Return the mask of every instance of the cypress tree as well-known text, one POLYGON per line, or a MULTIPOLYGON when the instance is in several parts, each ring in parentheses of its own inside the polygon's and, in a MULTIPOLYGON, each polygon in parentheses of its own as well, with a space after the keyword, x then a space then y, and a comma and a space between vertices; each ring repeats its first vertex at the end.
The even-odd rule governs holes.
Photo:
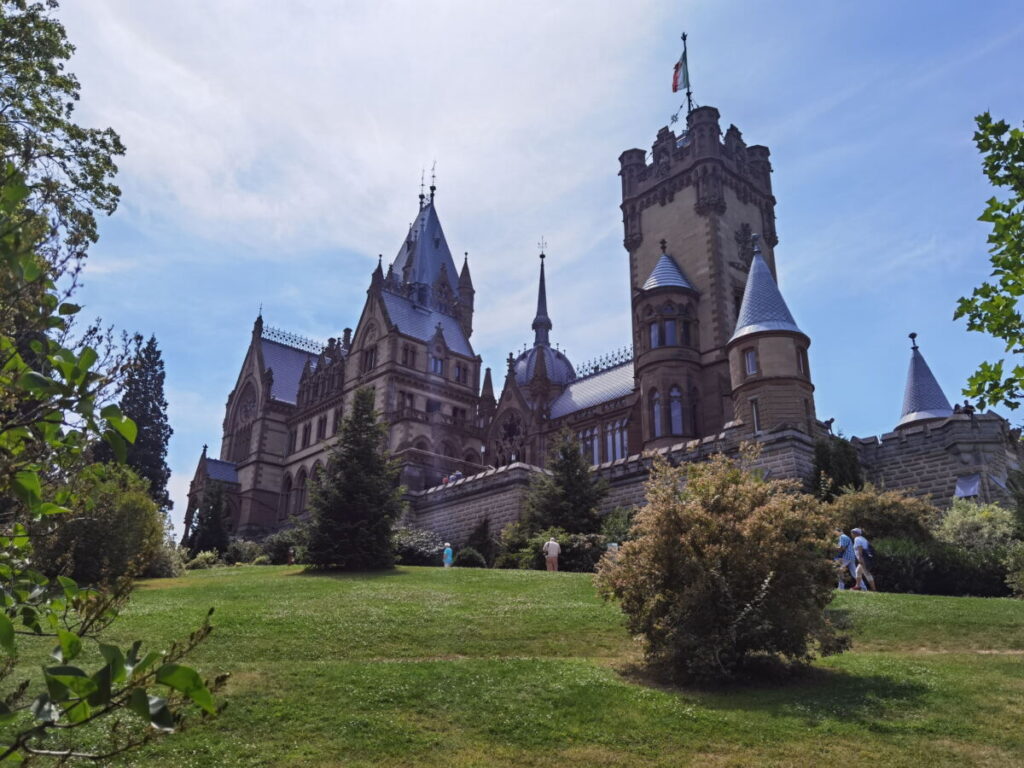
MULTIPOLYGON (((139 430, 135 442, 127 446, 126 464, 149 483, 149 495, 162 510, 167 511, 173 506, 166 487, 171 473, 166 461, 168 441, 173 433, 166 416, 167 404, 164 393, 165 370, 155 336, 151 336, 147 343, 140 349, 126 376, 120 406, 122 413, 134 421, 139 430)), ((111 462, 114 457, 109 447, 104 443, 97 446, 95 459, 102 462, 111 462)))
POLYGON ((208 551, 214 551, 221 555, 226 551, 229 543, 229 537, 224 521, 226 510, 226 500, 222 486, 215 482, 209 485, 204 494, 201 506, 196 512, 196 520, 193 531, 188 542, 190 557, 195 557, 199 552, 208 551))
POLYGON ((596 533, 601 526, 597 507, 607 492, 607 482, 596 477, 583 457, 578 444, 571 432, 563 429, 558 435, 550 453, 548 464, 551 474, 544 473, 535 477, 526 499, 525 520, 530 531, 534 532, 551 527, 559 527, 570 533, 596 533))
POLYGON ((401 507, 400 469, 387 452, 387 433, 374 408, 373 389, 363 388, 356 392, 351 412, 343 421, 338 438, 331 450, 324 470, 313 480, 310 507, 308 558, 313 568, 358 571, 392 568, 393 558, 390 540, 392 522, 400 515, 401 507))

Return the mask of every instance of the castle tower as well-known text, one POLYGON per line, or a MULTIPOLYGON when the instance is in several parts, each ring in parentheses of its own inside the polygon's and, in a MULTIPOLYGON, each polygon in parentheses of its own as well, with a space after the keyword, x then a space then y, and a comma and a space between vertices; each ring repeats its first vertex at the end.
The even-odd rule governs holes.
POLYGON ((917 333, 911 333, 912 351, 905 388, 901 417, 896 429, 903 428, 926 421, 949 418, 953 413, 949 402, 916 344, 917 333))
POLYGON ((633 295, 632 308, 635 328, 640 328, 639 343, 635 348, 635 375, 643 406, 642 419, 644 449, 650 449, 672 444, 685 437, 695 437, 702 434, 698 383, 701 377, 698 324, 696 319, 699 294, 683 273, 674 257, 667 252, 667 241, 660 242, 661 254, 649 276, 633 295))
POLYGON ((735 420, 743 424, 746 433, 758 434, 784 427, 797 428, 814 437, 817 429, 807 350, 811 341, 797 326, 760 251, 756 235, 753 246, 753 257, 734 333, 728 343, 729 366, 731 374, 735 420))
MULTIPOLYGON (((752 257, 750 238, 751 232, 764 232, 765 262, 774 274, 775 224, 768 148, 746 145, 738 129, 731 125, 722 140, 718 109, 701 106, 688 113, 686 130, 680 136, 665 126, 657 133, 649 163, 643 149, 629 149, 620 156, 624 245, 629 254, 630 284, 634 303, 661 259, 660 240, 670 242, 677 265, 700 298, 694 306, 699 334, 694 345, 698 351, 701 370, 697 380, 700 430, 703 435, 717 433, 732 417, 731 383, 726 348, 733 331, 752 257)), ((645 323, 633 313, 634 348, 644 348, 645 323)))

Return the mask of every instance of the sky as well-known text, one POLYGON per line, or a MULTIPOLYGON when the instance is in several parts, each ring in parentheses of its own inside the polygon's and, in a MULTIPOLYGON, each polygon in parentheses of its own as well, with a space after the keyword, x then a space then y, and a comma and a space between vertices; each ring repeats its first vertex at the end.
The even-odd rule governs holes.
POLYGON ((991 192, 971 139, 975 115, 986 110, 1017 125, 1024 121, 1024 12, 1015 0, 971 4, 937 1, 839 3, 717 0, 563 0, 559 2, 240 0, 65 0, 59 14, 77 51, 70 66, 82 83, 78 122, 118 130, 127 148, 117 179, 123 193, 119 210, 100 224, 101 240, 91 249, 80 297, 88 315, 157 338, 164 357, 172 437, 168 457, 178 533, 190 480, 204 442, 217 455, 225 401, 235 382, 259 307, 268 325, 322 340, 356 324, 378 253, 393 259, 417 210, 421 172, 436 163, 437 207, 453 253, 468 252, 476 292, 473 347, 500 376, 507 353, 528 341, 535 307, 538 240, 545 238, 552 336, 577 364, 629 343, 627 255, 622 245, 618 156, 625 148, 647 148, 681 102, 671 91, 671 75, 685 29, 695 101, 720 109, 723 129, 735 123, 748 143, 771 148, 779 243, 775 251, 781 289, 799 325, 810 337, 817 413, 850 437, 889 432, 899 418, 911 330, 951 401, 980 360, 999 358, 1001 345, 952 321, 954 305, 988 274, 986 226, 976 220, 991 192))

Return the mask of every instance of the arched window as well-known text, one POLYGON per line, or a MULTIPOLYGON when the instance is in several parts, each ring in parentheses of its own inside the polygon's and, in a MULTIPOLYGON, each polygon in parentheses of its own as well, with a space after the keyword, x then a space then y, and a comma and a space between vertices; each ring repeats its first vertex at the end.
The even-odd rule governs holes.
POLYGON ((669 397, 670 433, 674 435, 682 435, 684 432, 683 417, 683 401, 681 389, 677 386, 673 386, 670 390, 669 397))
POLYGON ((626 423, 626 419, 622 419, 605 425, 605 439, 606 461, 613 461, 625 458, 627 454, 626 437, 625 427, 626 423))
POLYGON ((662 436, 663 430, 661 401, 660 395, 657 390, 651 390, 650 397, 651 421, 651 430, 654 438, 658 438, 662 436))
POLYGON ((285 474, 282 485, 279 507, 279 518, 286 521, 291 513, 292 491, 292 481, 289 475, 285 474))
POLYGON ((425 438, 420 438, 415 441, 414 447, 418 450, 429 452, 431 451, 431 446, 429 441, 425 438))
POLYGON ((670 346, 675 346, 677 343, 677 320, 674 318, 669 318, 664 321, 664 344, 670 346))
POLYGON ((293 489, 293 496, 295 500, 292 513, 296 515, 302 515, 306 512, 307 492, 307 474, 305 469, 300 469, 296 477, 293 489))
POLYGON ((447 441, 442 442, 442 454, 447 457, 454 458, 457 454, 455 449, 453 445, 447 441))

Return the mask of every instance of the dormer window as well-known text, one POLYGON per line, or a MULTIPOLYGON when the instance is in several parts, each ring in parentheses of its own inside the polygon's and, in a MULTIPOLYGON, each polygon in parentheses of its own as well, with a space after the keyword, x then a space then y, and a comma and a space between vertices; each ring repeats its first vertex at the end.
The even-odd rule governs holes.
POLYGON ((444 375, 444 359, 433 355, 430 358, 430 372, 437 375, 444 375))

